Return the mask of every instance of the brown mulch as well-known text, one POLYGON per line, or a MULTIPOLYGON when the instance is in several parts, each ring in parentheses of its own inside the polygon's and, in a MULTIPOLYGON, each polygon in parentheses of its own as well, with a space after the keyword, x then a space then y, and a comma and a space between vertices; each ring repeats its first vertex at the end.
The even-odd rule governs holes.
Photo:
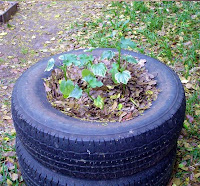
MULTIPOLYGON (((67 115, 78 118, 84 120, 106 122, 111 121, 109 122, 119 121, 119 122, 132 119, 143 113, 147 109, 152 105, 152 101, 156 99, 159 91, 156 87, 156 80, 154 79, 154 75, 150 74, 144 65, 146 59, 141 59, 138 64, 132 64, 128 63, 127 68, 131 73, 132 77, 126 85, 124 91, 122 84, 114 84, 110 73, 107 73, 105 77, 98 77, 98 80, 103 82, 103 87, 95 88, 90 91, 90 95, 95 99, 99 94, 104 100, 104 108, 102 109, 95 107, 93 101, 88 96, 86 92, 83 91, 82 97, 78 100, 74 98, 63 98, 63 96, 59 89, 59 80, 63 79, 63 72, 59 69, 53 70, 52 75, 45 81, 45 85, 49 101, 52 105, 54 107, 67 115), (122 108, 119 108, 120 103, 122 108)), ((83 90, 87 89, 87 83, 83 81, 81 73, 84 68, 72 67, 68 67, 68 72, 70 72, 70 78, 83 90)), ((111 64, 116 61, 116 59, 108 60, 102 60, 99 58, 94 59, 94 64, 102 62, 106 65, 108 69, 107 72, 111 70, 111 64)), ((126 64, 124 60, 121 64, 126 64)))

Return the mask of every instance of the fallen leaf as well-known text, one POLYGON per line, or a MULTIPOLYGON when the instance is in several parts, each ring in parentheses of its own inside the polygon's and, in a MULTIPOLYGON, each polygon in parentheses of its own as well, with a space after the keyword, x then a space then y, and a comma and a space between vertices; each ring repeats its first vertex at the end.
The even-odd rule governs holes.
POLYGON ((2 32, 1 34, 0 32, 0 36, 4 36, 7 35, 7 32, 2 32))
POLYGON ((195 178, 199 178, 200 177, 200 173, 198 173, 194 175, 195 178))
POLYGON ((2 89, 6 90, 8 86, 3 86, 2 89))
POLYGON ((60 14, 58 14, 54 16, 56 17, 54 18, 59 18, 60 16, 60 14))
POLYGON ((112 106, 111 111, 114 111, 117 107, 118 104, 117 101, 114 101, 113 105, 112 106))
POLYGON ((34 35, 30 38, 35 39, 37 37, 34 35))
POLYGON ((180 186, 181 185, 181 181, 180 178, 174 178, 173 180, 173 184, 177 185, 175 186, 180 186))
POLYGON ((63 31, 59 31, 58 34, 59 35, 63 34, 63 31))
POLYGON ((10 120, 13 119, 9 116, 3 116, 3 119, 6 120, 10 120))
POLYGON ((123 112, 119 117, 119 122, 121 122, 124 116, 125 116, 129 113, 125 112, 123 112))
POLYGON ((179 164, 179 168, 183 170, 188 171, 188 167, 185 167, 184 163, 180 163, 182 164, 179 164))
POLYGON ((200 116, 200 110, 196 110, 195 113, 197 116, 200 116))
POLYGON ((12 181, 16 181, 18 178, 18 174, 14 173, 12 173, 11 176, 12 181))
POLYGON ((187 89, 190 89, 194 86, 190 83, 188 83, 185 85, 187 89))
POLYGON ((12 184, 13 184, 11 180, 7 179, 7 181, 6 181, 8 186, 12 186, 12 184))

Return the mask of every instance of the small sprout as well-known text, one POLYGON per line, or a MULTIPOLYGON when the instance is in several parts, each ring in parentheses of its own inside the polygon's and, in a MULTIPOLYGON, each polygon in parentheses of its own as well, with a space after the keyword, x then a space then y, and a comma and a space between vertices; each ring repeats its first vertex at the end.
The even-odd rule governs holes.
POLYGON ((47 66, 45 70, 45 71, 49 71, 53 69, 55 62, 55 61, 52 57, 48 62, 47 66))
POLYGON ((99 94, 98 96, 95 100, 94 98, 94 105, 97 107, 101 109, 103 109, 104 105, 104 100, 99 94))
MULTIPOLYGON (((85 53, 78 55, 67 53, 68 54, 63 54, 58 57, 62 61, 62 65, 58 67, 63 71, 64 77, 65 79, 59 81, 60 87, 60 92, 62 93, 64 98, 70 98, 70 97, 78 99, 82 96, 83 91, 88 94, 89 98, 93 101, 95 106, 101 109, 105 108, 104 107, 104 99, 99 94, 95 100, 90 94, 91 90, 95 88, 103 86, 103 83, 97 79, 96 75, 97 76, 105 77, 107 74, 107 68, 105 64, 101 62, 94 65, 94 58, 93 54, 89 55, 85 53), (82 80, 86 82, 86 87, 83 83, 83 90, 76 84, 72 81, 68 75, 70 68, 68 68, 73 65, 77 66, 82 69, 82 80)), ((131 78, 131 73, 127 69, 127 63, 137 63, 136 59, 130 55, 121 56, 122 49, 126 49, 129 47, 133 49, 137 46, 135 43, 129 39, 125 39, 123 35, 126 30, 127 32, 129 20, 119 21, 116 25, 111 19, 110 21, 115 27, 111 35, 105 38, 107 43, 110 38, 114 37, 119 40, 115 43, 116 48, 118 51, 118 55, 115 63, 111 63, 112 67, 109 73, 111 73, 113 82, 118 85, 122 82, 123 91, 125 94, 126 85, 131 78), (122 64, 123 60, 125 60, 125 64, 122 64)), ((111 50, 106 50, 102 53, 101 58, 102 60, 107 59, 113 61, 116 53, 111 50)), ((116 99, 124 96, 119 93, 109 97, 116 102, 115 107, 116 109, 118 104, 118 110, 122 109, 123 105, 117 103, 116 99)), ((55 64, 55 61, 52 57, 48 62, 48 64, 45 71, 49 71, 52 70, 55 64)), ((106 90, 110 89, 110 90, 114 89, 116 85, 106 85, 101 89, 103 90, 106 86, 106 90)), ((83 51, 85 52, 90 52, 94 50, 94 48, 90 48, 83 51)), ((146 92, 147 95, 151 93, 146 92)), ((130 98, 133 103, 135 102, 130 98)))
POLYGON ((119 72, 115 74, 115 78, 118 83, 120 83, 127 84, 127 83, 131 77, 130 71, 126 70, 122 71, 124 72, 119 72))
POLYGON ((94 74, 95 75, 96 75, 100 76, 105 77, 105 76, 107 69, 104 63, 100 63, 96 64, 93 64, 91 67, 91 69, 94 74))

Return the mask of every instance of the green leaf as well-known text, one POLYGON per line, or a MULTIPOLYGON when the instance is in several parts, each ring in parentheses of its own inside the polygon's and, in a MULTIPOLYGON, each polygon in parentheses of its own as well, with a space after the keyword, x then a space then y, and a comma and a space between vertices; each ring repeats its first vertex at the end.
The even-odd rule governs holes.
POLYGON ((82 76, 83 78, 89 75, 94 76, 94 75, 91 71, 87 69, 83 69, 82 72, 82 76))
POLYGON ((118 71, 119 67, 119 64, 117 63, 112 63, 112 67, 111 71, 112 69, 118 71))
POLYGON ((45 71, 49 71, 53 69, 55 62, 55 61, 52 57, 48 62, 47 66, 45 70, 45 71))
POLYGON ((97 80, 96 78, 91 75, 87 75, 89 76, 86 76, 82 79, 87 82, 91 88, 101 87, 103 84, 102 82, 97 80))
POLYGON ((95 100, 94 98, 94 105, 97 107, 101 109, 103 109, 104 105, 104 100, 99 94, 98 96, 95 100))
MULTIPOLYGON (((77 65, 78 62, 77 57, 76 55, 72 54, 62 54, 64 55, 60 55, 58 58, 63 61, 63 64, 67 66, 71 66, 72 64, 73 63, 77 65)), ((80 65, 80 62, 79 63, 80 65)))
POLYGON ((117 84, 118 83, 116 79, 115 78, 115 74, 119 72, 118 69, 119 69, 119 65, 117 63, 113 63, 112 65, 112 69, 109 71, 112 75, 112 79, 115 84, 117 84))
POLYGON ((133 49, 136 47, 136 44, 132 41, 129 39, 122 38, 120 44, 121 48, 126 49, 129 47, 133 49))
POLYGON ((73 64, 76 66, 80 66, 81 64, 82 63, 78 60, 74 61, 73 60, 73 64))
POLYGON ((95 78, 93 78, 92 81, 89 82, 89 84, 91 87, 92 88, 100 87, 104 84, 100 81, 99 81, 95 78))
POLYGON ((72 97, 78 99, 82 96, 82 89, 77 85, 75 85, 75 87, 71 93, 70 92, 69 97, 72 97))
POLYGON ((115 55, 115 53, 113 51, 109 50, 105 51, 102 53, 102 54, 101 58, 104 59, 108 59, 108 60, 112 59, 115 55))
POLYGON ((137 64, 138 62, 134 57, 130 55, 125 55, 127 56, 123 56, 123 59, 128 62, 131 63, 137 64))
POLYGON ((124 70, 126 71, 116 73, 115 76, 116 81, 119 83, 127 84, 128 81, 131 77, 130 72, 128 70, 124 70))
POLYGON ((91 66, 92 72, 95 74, 93 75, 98 75, 104 77, 105 77, 105 76, 107 69, 104 63, 100 63, 96 64, 94 64, 91 66))
POLYGON ((91 63, 94 59, 93 55, 80 54, 78 57, 79 57, 81 65, 80 63, 81 67, 82 66, 86 65, 87 66, 90 61, 91 63))
POLYGON ((94 77, 95 76, 90 75, 86 75, 88 76, 83 76, 85 77, 81 78, 89 84, 90 80, 91 82, 94 77))
POLYGON ((70 94, 71 94, 74 89, 74 85, 72 81, 71 80, 67 80, 66 82, 66 80, 62 80, 60 83, 60 90, 64 97, 64 98, 68 98, 70 94))

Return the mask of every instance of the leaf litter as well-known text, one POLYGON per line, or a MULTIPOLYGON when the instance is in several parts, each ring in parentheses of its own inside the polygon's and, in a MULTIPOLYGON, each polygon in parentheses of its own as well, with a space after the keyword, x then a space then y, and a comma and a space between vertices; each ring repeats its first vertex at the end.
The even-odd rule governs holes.
MULTIPOLYGON (((40 59, 59 53, 81 48, 94 47, 102 47, 102 43, 106 45, 106 39, 102 40, 101 46, 98 44, 104 30, 109 36, 109 18, 114 18, 113 9, 119 9, 120 20, 130 18, 130 31, 127 32, 127 36, 139 43, 139 52, 144 53, 160 60, 168 65, 177 72, 180 78, 185 80, 183 83, 185 90, 187 103, 186 112, 187 117, 185 118, 184 127, 179 138, 176 164, 173 175, 173 179, 170 181, 169 186, 195 186, 199 185, 200 179, 199 163, 200 155, 200 148, 199 144, 200 134, 199 126, 200 122, 200 98, 199 94, 200 90, 199 80, 200 74, 199 57, 200 53, 199 46, 198 28, 199 22, 199 2, 123 2, 87 1, 55 1, 57 2, 37 0, 38 1, 19 1, 19 10, 8 24, 0 25, 0 131, 0 140, 1 150, 15 152, 14 148, 6 148, 13 147, 4 137, 8 138, 14 142, 13 138, 7 137, 7 133, 11 134, 13 129, 13 123, 11 119, 10 104, 12 88, 17 78, 29 67, 40 59), (60 17, 55 18, 59 13, 60 17), (188 82, 192 87, 189 85, 185 86, 188 82), (159 27, 160 22, 163 26, 159 27)), ((0 172, 0 183, 4 185, 23 185, 23 180, 17 165, 18 180, 13 182, 7 171, 8 176, 4 181, 2 168, 0 172)), ((5 162, 7 157, 1 156, 0 168, 5 162)), ((14 161, 14 165, 18 163, 16 157, 10 156, 14 161)), ((113 105, 115 110, 118 106, 113 105)), ((135 105, 137 103, 133 100, 135 105)), ((107 125, 106 123, 101 125, 107 125)))

